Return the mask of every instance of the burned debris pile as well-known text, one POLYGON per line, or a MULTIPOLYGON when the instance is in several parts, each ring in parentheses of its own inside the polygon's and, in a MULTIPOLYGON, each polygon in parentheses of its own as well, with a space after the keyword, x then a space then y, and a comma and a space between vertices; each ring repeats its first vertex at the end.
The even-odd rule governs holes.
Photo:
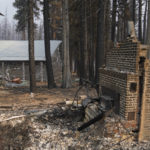
POLYGON ((65 149, 63 150, 72 149, 107 149, 105 150, 112 149, 130 149, 141 150, 141 148, 147 150, 150 146, 148 143, 144 143, 138 144, 135 140, 133 133, 131 134, 132 129, 127 127, 132 125, 130 125, 120 121, 115 114, 112 113, 105 117, 105 118, 102 122, 98 121, 80 132, 77 131, 78 127, 81 127, 85 121, 84 113, 82 109, 72 108, 64 103, 63 104, 51 105, 47 108, 39 109, 30 109, 14 111, 1 112, 0 121, 0 144, 3 149, 22 149, 26 150, 31 149, 31 150, 40 149, 44 150, 51 149, 65 149), (18 116, 18 113, 21 117, 19 118, 12 116, 18 116), (126 129, 128 128, 128 132, 126 129))

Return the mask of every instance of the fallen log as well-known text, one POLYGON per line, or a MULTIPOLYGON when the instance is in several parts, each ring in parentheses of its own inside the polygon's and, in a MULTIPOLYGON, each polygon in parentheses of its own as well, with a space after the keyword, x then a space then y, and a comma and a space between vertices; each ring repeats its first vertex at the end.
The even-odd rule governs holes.
POLYGON ((0 122, 1 124, 3 122, 12 120, 22 118, 27 116, 25 115, 21 115, 19 116, 15 116, 5 119, 1 121, 0 122))
POLYGON ((0 106, 0 109, 12 109, 14 107, 10 106, 0 106))
POLYGON ((12 120, 21 118, 26 117, 30 117, 39 116, 47 112, 45 109, 44 111, 32 112, 30 114, 30 112, 25 115, 15 116, 13 116, 11 117, 0 121, 0 123, 4 123, 3 122, 12 120))

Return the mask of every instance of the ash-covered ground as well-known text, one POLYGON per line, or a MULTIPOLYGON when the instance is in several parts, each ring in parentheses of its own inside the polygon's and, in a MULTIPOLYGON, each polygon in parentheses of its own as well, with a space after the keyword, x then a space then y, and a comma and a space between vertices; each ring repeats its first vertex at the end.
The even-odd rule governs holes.
POLYGON ((130 128, 126 129, 123 121, 121 122, 116 118, 112 114, 112 116, 106 118, 104 122, 98 122, 91 126, 80 132, 76 131, 78 127, 83 124, 83 118, 84 114, 82 110, 78 109, 72 109, 71 107, 64 104, 56 104, 54 105, 50 105, 44 108, 20 109, 13 111, 1 111, 0 116, 0 150, 61 150, 150 150, 150 143, 138 143, 136 140, 136 134, 131 132, 130 128))

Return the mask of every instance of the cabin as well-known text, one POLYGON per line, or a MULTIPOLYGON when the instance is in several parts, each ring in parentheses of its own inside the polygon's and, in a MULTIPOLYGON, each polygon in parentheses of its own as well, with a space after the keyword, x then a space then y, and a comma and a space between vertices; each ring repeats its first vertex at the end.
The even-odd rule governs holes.
MULTIPOLYGON (((29 60, 28 45, 28 41, 0 41, 0 74, 1 78, 6 78, 11 80, 15 78, 19 78, 22 80, 29 80, 29 60)), ((34 49, 36 72, 36 81, 42 81, 40 82, 47 81, 46 69, 45 62, 46 61, 45 56, 45 50, 44 41, 42 40, 38 40, 34 42, 35 51, 34 49)), ((59 52, 61 41, 55 40, 51 40, 50 43, 51 48, 50 49, 52 57, 57 53, 55 52, 59 52)))

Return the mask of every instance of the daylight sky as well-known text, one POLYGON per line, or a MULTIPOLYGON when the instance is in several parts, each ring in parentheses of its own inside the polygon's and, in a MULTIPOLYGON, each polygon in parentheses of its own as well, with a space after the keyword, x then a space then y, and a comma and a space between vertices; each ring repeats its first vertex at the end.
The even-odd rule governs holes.
MULTIPOLYGON (((13 14, 14 16, 16 9, 12 6, 14 5, 12 5, 15 0, 0 0, 0 12, 4 14, 5 16, 7 10, 7 14, 9 22, 11 22, 13 19, 13 14)), ((0 21, 1 21, 3 17, 0 17, 0 21)))
MULTIPOLYGON (((9 24, 10 23, 12 23, 13 19, 15 21, 13 18, 14 15, 16 11, 16 8, 13 7, 13 2, 16 0, 0 0, 0 12, 4 14, 5 16, 7 11, 7 16, 9 24)), ((0 23, 3 21, 4 17, 0 16, 0 23)), ((40 20, 39 18, 39 20, 35 20, 37 24, 38 23, 40 22, 40 20)), ((41 19, 42 17, 42 15, 40 15, 40 17, 41 19)))

